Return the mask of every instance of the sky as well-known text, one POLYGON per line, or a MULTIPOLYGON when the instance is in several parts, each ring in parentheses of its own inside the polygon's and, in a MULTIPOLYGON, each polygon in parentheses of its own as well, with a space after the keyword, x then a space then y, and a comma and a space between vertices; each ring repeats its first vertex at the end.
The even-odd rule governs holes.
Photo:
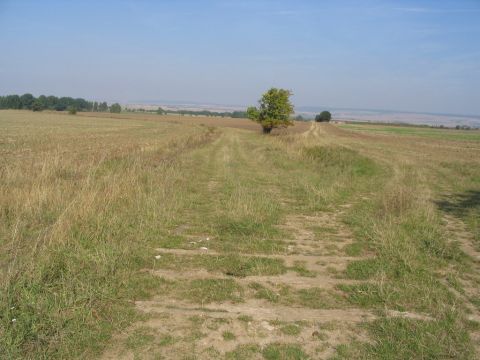
POLYGON ((0 95, 25 93, 79 97, 94 100, 118 101, 122 103, 173 101, 233 105, 254 105, 262 93, 272 86, 292 89, 294 104, 298 106, 317 106, 480 115, 480 0, 468 1, 414 1, 228 0, 114 0, 79 1, 59 0, 0 0, 0 95))

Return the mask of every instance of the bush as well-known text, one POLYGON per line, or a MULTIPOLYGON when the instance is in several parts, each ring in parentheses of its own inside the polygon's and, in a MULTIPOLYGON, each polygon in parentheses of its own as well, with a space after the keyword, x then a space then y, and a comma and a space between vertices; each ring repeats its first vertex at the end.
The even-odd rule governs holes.
POLYGON ((75 115, 77 113, 77 109, 74 107, 69 107, 68 109, 68 113, 72 115, 75 115))
POLYGON ((37 101, 35 101, 32 105, 31 109, 33 109, 31 110, 35 112, 37 111, 41 111, 43 110, 43 106, 41 102, 37 101))
POLYGON ((115 103, 110 106, 110 112, 113 113, 120 113, 122 109, 121 108, 120 104, 116 103, 115 103))
POLYGON ((328 111, 322 111, 320 114, 316 115, 315 120, 317 122, 328 122, 331 120, 332 116, 330 112, 328 111))

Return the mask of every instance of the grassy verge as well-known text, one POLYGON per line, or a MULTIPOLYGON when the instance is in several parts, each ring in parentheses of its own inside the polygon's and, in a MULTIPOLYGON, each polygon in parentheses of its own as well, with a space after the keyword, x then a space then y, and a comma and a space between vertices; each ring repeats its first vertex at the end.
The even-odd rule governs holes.
POLYGON ((3 204, 0 214, 2 249, 0 304, 0 353, 6 358, 59 358, 94 357, 101 350, 113 331, 130 323, 136 316, 131 306, 130 300, 147 297, 152 289, 159 287, 159 280, 138 271, 149 263, 147 258, 151 248, 151 220, 159 225, 171 223, 175 215, 175 209, 182 201, 182 194, 176 185, 183 181, 176 154, 207 144, 215 138, 215 132, 205 127, 183 128, 172 124, 134 123, 121 123, 110 121, 110 129, 105 122, 96 127, 94 120, 88 120, 85 142, 72 142, 71 137, 77 136, 79 130, 65 126, 71 119, 55 116, 51 119, 47 117, 37 125, 39 133, 46 132, 48 138, 38 141, 36 133, 6 134, 17 139, 16 148, 2 149, 10 157, 1 173, 0 196, 3 204), (64 155, 60 156, 52 145, 48 136, 54 136, 57 143, 63 146, 64 155), (34 150, 33 156, 21 156, 26 143, 34 150))
POLYGON ((400 171, 378 192, 374 198, 358 205, 347 215, 346 220, 354 230, 358 239, 357 246, 366 254, 371 254, 368 259, 351 262, 346 271, 346 276, 353 279, 369 279, 370 283, 361 285, 342 285, 338 287, 349 295, 347 299, 351 304, 380 311, 387 309, 425 314, 433 319, 409 319, 384 317, 368 325, 367 327, 374 344, 353 344, 340 350, 338 358, 359 358, 400 359, 423 358, 435 359, 440 358, 474 358, 474 353, 468 330, 468 322, 465 317, 466 311, 451 291, 440 280, 437 274, 448 266, 469 270, 468 260, 455 243, 449 241, 444 230, 440 214, 428 197, 428 190, 421 180, 417 169, 407 166, 400 171), (438 342, 439 337, 444 341, 438 342))

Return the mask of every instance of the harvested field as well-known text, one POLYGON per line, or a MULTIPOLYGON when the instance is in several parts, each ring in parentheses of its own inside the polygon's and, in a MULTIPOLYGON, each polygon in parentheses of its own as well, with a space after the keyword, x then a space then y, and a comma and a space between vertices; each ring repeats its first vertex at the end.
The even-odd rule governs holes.
MULTIPOLYGON (((166 122, 188 125, 202 125, 209 126, 226 127, 256 131, 261 131, 260 126, 247 119, 232 118, 216 117, 196 116, 166 115, 144 114, 132 114, 134 113, 126 114, 94 113, 84 112, 77 115, 88 117, 96 117, 128 120, 146 120, 166 122)), ((288 128, 288 131, 283 130, 275 130, 274 133, 281 134, 286 132, 291 133, 301 133, 309 129, 310 122, 295 121, 293 126, 288 128)))
POLYGON ((480 357, 480 201, 480 142, 442 133, 442 137, 368 130, 368 125, 341 127, 329 124, 300 123, 273 136, 262 135, 257 125, 246 120, 155 115, 79 113, 75 116, 48 112, 0 111, 0 258, 1 294, 0 351, 8 358, 192 359, 425 359, 448 358, 473 359, 480 357))

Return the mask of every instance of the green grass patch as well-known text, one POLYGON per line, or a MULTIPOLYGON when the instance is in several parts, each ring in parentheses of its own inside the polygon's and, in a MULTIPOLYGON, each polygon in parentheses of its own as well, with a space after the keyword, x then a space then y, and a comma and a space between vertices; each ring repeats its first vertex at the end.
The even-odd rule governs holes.
POLYGON ((471 345, 468 333, 461 323, 456 320, 456 315, 451 315, 437 321, 423 321, 403 319, 386 319, 378 320, 368 326, 369 331, 377 341, 373 344, 366 346, 365 352, 378 359, 413 359, 417 358, 428 359, 474 359, 474 353, 471 345))
POLYGON ((311 288, 295 290, 287 286, 281 286, 277 288, 270 288, 258 283, 251 283, 248 287, 254 291, 254 297, 272 302, 290 306, 301 306, 315 309, 336 308, 344 306, 345 302, 339 294, 318 288, 311 288))
POLYGON ((384 295, 380 288, 376 284, 368 284, 352 285, 343 285, 345 284, 338 285, 338 288, 346 293, 347 293, 347 299, 351 304, 358 305, 362 307, 378 307, 384 304, 386 300, 384 295))
POLYGON ((425 273, 421 273, 408 276, 403 276, 400 281, 387 281, 381 285, 369 283, 356 285, 338 285, 339 289, 347 293, 347 300, 352 304, 368 308, 387 308, 402 311, 416 311, 435 314, 439 312, 442 306, 458 306, 456 298, 435 276, 425 273))
POLYGON ((305 277, 316 277, 316 273, 312 271, 307 269, 306 266, 305 262, 299 261, 295 261, 293 266, 288 269, 294 271, 299 275, 305 277))
POLYGON ((240 321, 241 321, 246 323, 251 322, 254 320, 253 317, 252 317, 248 315, 241 315, 236 318, 240 321))
POLYGON ((337 347, 337 354, 332 358, 336 360, 345 359, 381 359, 385 360, 394 359, 404 360, 417 359, 475 359, 475 353, 466 326, 458 320, 458 314, 446 312, 439 320, 426 321, 396 318, 382 318, 366 325, 368 331, 371 338, 377 341, 367 343, 353 342, 349 344, 343 344, 337 347))
POLYGON ((468 131, 464 130, 448 129, 436 129, 421 127, 409 126, 405 127, 394 125, 386 125, 352 124, 344 124, 339 126, 348 130, 388 134, 395 135, 424 137, 444 140, 461 141, 480 141, 480 132, 472 130, 468 131))
POLYGON ((372 277, 384 268, 385 268, 385 264, 381 264, 378 259, 365 259, 361 260, 357 260, 350 262, 347 266, 346 272, 346 276, 351 279, 365 280, 372 277))
POLYGON ((272 343, 266 346, 262 351, 263 357, 267 360, 305 360, 310 359, 299 345, 293 344, 272 343))
POLYGON ((300 334, 302 330, 302 328, 300 325, 296 324, 288 324, 283 326, 279 329, 283 334, 291 336, 296 336, 300 334))
POLYGON ((255 293, 255 298, 268 300, 269 301, 273 303, 276 303, 280 301, 280 294, 277 292, 266 287, 261 284, 257 283, 251 283, 250 285, 249 283, 249 288, 253 289, 255 293))
POLYGON ((158 340, 157 345, 163 347, 172 345, 177 342, 177 339, 173 336, 169 334, 165 334, 167 335, 162 335, 158 340))
POLYGON ((241 345, 237 346, 234 350, 226 353, 225 355, 225 359, 228 360, 249 360, 261 352, 261 348, 259 345, 255 344, 244 344, 246 345, 241 345))
POLYGON ((356 151, 344 147, 324 146, 316 146, 314 147, 306 148, 304 150, 306 158, 310 159, 321 167, 326 168, 333 167, 338 169, 343 173, 352 176, 373 176, 377 170, 376 164, 370 159, 361 155, 356 151))
POLYGON ((243 290, 233 279, 196 279, 191 281, 179 292, 177 296, 199 303, 206 304, 213 302, 219 302, 226 301, 239 302, 243 301, 243 290))
POLYGON ((235 333, 234 335, 233 333, 228 331, 224 331, 222 334, 223 339, 226 341, 232 341, 236 339, 235 333))
POLYGON ((358 242, 354 242, 354 243, 349 244, 344 247, 344 250, 347 256, 361 256, 364 251, 364 246, 362 243, 358 242))

